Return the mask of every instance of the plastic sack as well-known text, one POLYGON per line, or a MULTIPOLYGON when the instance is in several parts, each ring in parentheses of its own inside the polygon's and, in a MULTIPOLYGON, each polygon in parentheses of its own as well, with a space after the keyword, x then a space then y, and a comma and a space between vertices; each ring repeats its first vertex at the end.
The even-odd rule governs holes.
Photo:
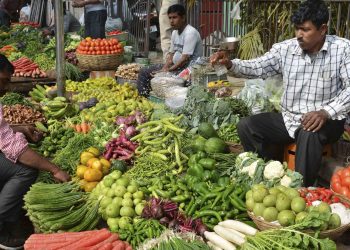
POLYGON ((116 30, 122 30, 123 26, 123 23, 121 19, 119 18, 114 18, 108 17, 106 22, 105 27, 106 32, 110 32, 116 30))
POLYGON ((280 106, 281 100, 281 98, 283 94, 283 80, 281 76, 274 76, 276 77, 267 78, 265 81, 265 92, 268 97, 269 101, 274 108, 275 110, 280 111, 281 109, 281 104, 280 106))
POLYGON ((166 93, 165 97, 166 97, 165 101, 165 105, 173 112, 183 107, 186 99, 188 88, 185 87, 175 86, 168 89, 170 90, 166 93))
POLYGON ((30 5, 25 5, 27 6, 22 7, 20 11, 19 23, 20 22, 28 22, 30 17, 31 9, 30 5))
POLYGON ((251 79, 253 80, 248 80, 245 82, 245 86, 241 91, 237 97, 245 101, 247 105, 251 108, 252 112, 252 114, 258 114, 263 112, 270 111, 270 104, 265 89, 265 81, 261 79, 251 79))

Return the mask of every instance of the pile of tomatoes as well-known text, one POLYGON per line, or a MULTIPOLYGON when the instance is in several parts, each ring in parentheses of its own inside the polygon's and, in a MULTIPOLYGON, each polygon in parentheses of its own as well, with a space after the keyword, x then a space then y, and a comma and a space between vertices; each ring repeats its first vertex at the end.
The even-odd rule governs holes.
POLYGON ((85 39, 81 41, 77 48, 76 52, 80 54, 89 55, 104 55, 119 54, 123 54, 124 51, 123 46, 117 39, 102 39, 98 38, 98 39, 85 38, 85 39))
POLYGON ((332 176, 331 181, 331 187, 334 192, 341 194, 345 196, 350 199, 350 166, 347 167, 338 171, 332 176))
POLYGON ((117 30, 115 30, 113 31, 109 32, 106 34, 110 36, 111 35, 116 35, 124 33, 123 31, 117 30))

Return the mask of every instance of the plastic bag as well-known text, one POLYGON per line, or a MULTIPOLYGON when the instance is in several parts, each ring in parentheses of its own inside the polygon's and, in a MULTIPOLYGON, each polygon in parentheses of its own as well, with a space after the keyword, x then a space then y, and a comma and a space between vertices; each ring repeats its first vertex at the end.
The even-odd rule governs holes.
POLYGON ((30 17, 31 9, 32 8, 28 5, 24 6, 22 9, 21 7, 20 13, 19 22, 28 22, 30 17))
POLYGON ((240 5, 242 1, 243 0, 241 0, 237 3, 234 3, 234 6, 231 12, 231 15, 230 15, 232 19, 237 20, 241 20, 240 11, 240 5))
POLYGON ((275 77, 267 78, 265 81, 265 92, 270 102, 277 111, 280 111, 281 109, 281 105, 280 105, 283 92, 283 80, 281 76, 277 76, 275 77))
POLYGON ((114 18, 108 17, 106 22, 105 27, 106 32, 110 32, 116 30, 122 30, 123 26, 123 23, 121 19, 119 18, 114 18))
POLYGON ((245 82, 245 86, 239 94, 238 97, 239 98, 245 101, 247 105, 251 108, 252 112, 252 114, 258 114, 266 111, 270 111, 268 107, 269 107, 269 101, 265 91, 265 84, 264 80, 260 79, 251 79, 253 80, 248 80, 245 82))
POLYGON ((165 98, 165 103, 168 108, 174 112, 175 111, 183 107, 186 99, 188 88, 184 87, 176 86, 172 87, 170 87, 168 92, 165 94, 166 100, 165 98))

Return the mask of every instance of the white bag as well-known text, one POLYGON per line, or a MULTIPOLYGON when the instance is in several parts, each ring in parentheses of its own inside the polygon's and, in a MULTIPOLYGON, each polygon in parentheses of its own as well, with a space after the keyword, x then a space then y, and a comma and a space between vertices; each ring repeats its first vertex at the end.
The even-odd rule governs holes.
POLYGON ((27 5, 23 7, 22 8, 20 11, 19 23, 20 22, 28 22, 30 17, 31 9, 30 5, 27 5))

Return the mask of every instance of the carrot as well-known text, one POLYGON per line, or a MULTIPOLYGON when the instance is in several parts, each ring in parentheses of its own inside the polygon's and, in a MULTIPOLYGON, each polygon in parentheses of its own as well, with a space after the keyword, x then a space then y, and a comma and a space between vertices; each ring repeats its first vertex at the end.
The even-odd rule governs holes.
POLYGON ((89 249, 92 250, 96 250, 103 246, 104 245, 108 243, 113 243, 119 240, 119 238, 118 234, 111 234, 111 236, 105 240, 94 246, 89 249))
POLYGON ((75 127, 76 132, 80 133, 82 130, 82 128, 80 124, 77 124, 75 127))
POLYGON ((77 249, 81 247, 90 247, 95 245, 103 241, 108 238, 111 234, 107 229, 103 229, 98 231, 92 236, 84 237, 81 239, 69 245, 64 248, 61 248, 61 250, 66 250, 77 249))
POLYGON ((87 123, 83 122, 81 125, 82 134, 83 133, 85 134, 88 133, 89 129, 88 131, 88 127, 87 123))
POLYGON ((100 250, 112 250, 113 248, 113 247, 112 243, 106 243, 106 244, 99 248, 97 249, 100 250))
POLYGON ((126 247, 124 242, 122 241, 117 241, 113 243, 113 249, 111 250, 125 250, 126 247))

